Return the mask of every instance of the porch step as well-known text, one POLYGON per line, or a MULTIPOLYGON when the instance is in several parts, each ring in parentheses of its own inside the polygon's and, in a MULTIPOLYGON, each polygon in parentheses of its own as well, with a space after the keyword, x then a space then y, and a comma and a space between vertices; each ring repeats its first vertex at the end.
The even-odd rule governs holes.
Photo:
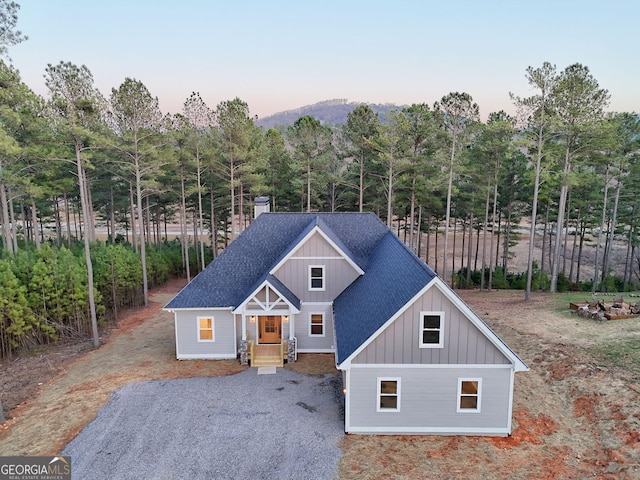
POLYGON ((279 356, 257 356, 251 361, 251 366, 256 367, 263 367, 268 366, 283 367, 283 359, 279 356))
POLYGON ((277 344, 269 343, 262 345, 252 345, 250 349, 251 353, 251 367, 284 367, 283 348, 282 344, 277 344))
POLYGON ((283 357, 281 353, 281 344, 268 344, 266 345, 257 345, 253 347, 253 352, 251 360, 251 366, 255 367, 270 366, 283 367, 283 357))

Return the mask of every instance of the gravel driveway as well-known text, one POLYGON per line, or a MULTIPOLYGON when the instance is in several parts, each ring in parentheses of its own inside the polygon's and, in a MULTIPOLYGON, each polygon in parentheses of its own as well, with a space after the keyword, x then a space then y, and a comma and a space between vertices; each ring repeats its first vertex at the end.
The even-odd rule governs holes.
POLYGON ((93 421, 64 449, 63 454, 72 456, 73 479, 263 479, 337 479, 337 465, 341 454, 338 443, 344 434, 340 374, 314 376, 299 374, 278 367, 276 375, 258 375, 255 367, 238 374, 222 377, 153 381, 130 384, 117 391, 93 421))

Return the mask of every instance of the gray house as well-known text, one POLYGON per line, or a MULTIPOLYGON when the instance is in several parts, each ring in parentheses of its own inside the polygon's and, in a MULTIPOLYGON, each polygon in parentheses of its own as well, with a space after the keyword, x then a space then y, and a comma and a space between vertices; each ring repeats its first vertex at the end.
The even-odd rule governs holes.
POLYGON ((273 365, 296 361, 298 353, 333 353, 343 376, 345 399, 345 429, 346 433, 507 435, 511 432, 514 374, 529 368, 437 275, 373 214, 351 213, 263 213, 203 271, 164 307, 175 315, 176 354, 178 359, 211 359, 234 358, 254 366, 273 365))

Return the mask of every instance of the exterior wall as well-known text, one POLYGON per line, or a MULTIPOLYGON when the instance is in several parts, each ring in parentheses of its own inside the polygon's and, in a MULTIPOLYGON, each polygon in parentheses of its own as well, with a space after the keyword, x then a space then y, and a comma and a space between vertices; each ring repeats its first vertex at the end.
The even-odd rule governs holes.
POLYGON ((236 329, 234 317, 230 310, 220 310, 204 309, 202 310, 176 310, 174 314, 175 320, 176 354, 177 359, 208 359, 237 358, 236 329), (198 317, 214 317, 213 328, 214 341, 210 342, 198 341, 198 317))
MULTIPOLYGON (((253 340, 257 345, 259 336, 258 325, 258 321, 251 323, 249 318, 250 314, 246 313, 246 320, 247 340, 253 340)), ((289 335, 292 315, 289 314, 290 318, 289 322, 282 321, 281 328, 281 339, 289 339, 289 335)), ((236 327, 237 335, 236 339, 238 346, 242 338, 242 315, 236 315, 236 327)), ((255 313, 255 315, 281 315, 281 314, 273 311, 271 312, 267 312, 255 313)), ((289 313, 281 313, 284 315, 289 313)), ((295 315, 296 319, 299 315, 295 315)))
POLYGON ((298 352, 305 353, 330 353, 335 351, 334 338, 335 338, 333 316, 331 303, 317 304, 307 304, 301 304, 301 312, 295 316, 295 330, 294 334, 297 339, 297 344, 298 352), (310 336, 310 321, 312 313, 324 313, 324 336, 310 336))
POLYGON ((337 250, 332 247, 322 235, 315 233, 282 265, 273 273, 286 286, 303 302, 331 302, 349 285, 359 276, 358 272, 345 260, 337 250), (325 291, 309 291, 309 265, 325 265, 325 291))
POLYGON ((500 364, 510 364, 509 360, 487 338, 438 288, 433 287, 426 291, 424 295, 411 305, 369 345, 351 361, 355 364, 469 364, 477 365, 500 364), (420 313, 426 311, 444 311, 444 344, 442 348, 420 348, 420 313))
POLYGON ((513 372, 510 367, 465 367, 455 366, 443 367, 435 366, 425 367, 421 366, 407 367, 377 366, 359 367, 353 366, 347 373, 345 408, 345 429, 347 433, 412 433, 490 435, 508 435, 511 429, 513 372), (460 378, 481 378, 481 412, 457 412, 458 398, 458 384, 460 378), (378 393, 378 381, 380 377, 398 378, 400 382, 400 411, 377 411, 378 393))

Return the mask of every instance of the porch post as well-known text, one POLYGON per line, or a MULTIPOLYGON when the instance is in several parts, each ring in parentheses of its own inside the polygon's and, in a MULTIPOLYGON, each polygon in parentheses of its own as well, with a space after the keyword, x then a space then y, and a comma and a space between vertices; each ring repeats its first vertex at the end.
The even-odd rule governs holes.
POLYGON ((242 327, 242 340, 245 341, 247 340, 247 332, 246 321, 246 317, 243 313, 242 315, 241 325, 242 327))
POLYGON ((289 316, 290 321, 289 328, 289 340, 293 340, 294 339, 295 323, 295 315, 294 315, 290 313, 289 316))

